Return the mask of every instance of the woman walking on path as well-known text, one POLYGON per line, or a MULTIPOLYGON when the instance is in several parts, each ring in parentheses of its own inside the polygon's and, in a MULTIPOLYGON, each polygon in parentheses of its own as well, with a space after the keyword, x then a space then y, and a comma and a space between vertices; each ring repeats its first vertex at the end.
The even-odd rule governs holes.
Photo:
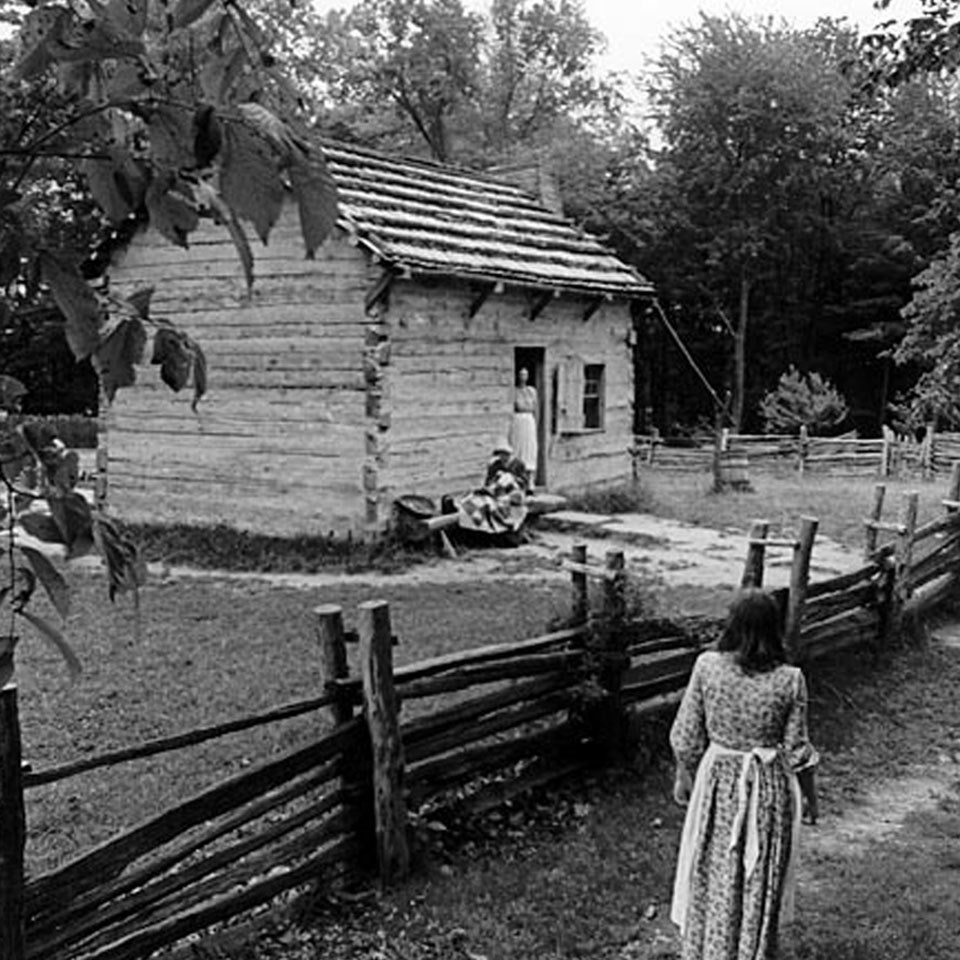
POLYGON ((801 809, 809 823, 816 822, 817 805, 813 771, 819 757, 808 739, 806 686, 801 669, 785 664, 778 605, 772 596, 756 589, 744 590, 733 603, 727 627, 716 651, 706 651, 698 657, 669 737, 677 763, 674 799, 687 807, 678 860, 671 917, 682 931, 682 960, 771 960, 776 956, 779 922, 792 916, 801 809))
POLYGON ((509 439, 516 457, 524 463, 530 476, 532 485, 536 475, 538 454, 537 427, 538 393, 536 389, 529 384, 529 371, 523 367, 519 372, 514 401, 514 413, 511 423, 509 439))

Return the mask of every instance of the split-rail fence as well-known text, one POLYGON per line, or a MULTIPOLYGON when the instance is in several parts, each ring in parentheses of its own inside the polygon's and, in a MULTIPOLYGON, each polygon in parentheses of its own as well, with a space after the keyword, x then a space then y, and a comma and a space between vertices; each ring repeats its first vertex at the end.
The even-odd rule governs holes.
MULTIPOLYGON (((168 947, 187 957, 184 940, 247 916, 291 889, 379 877, 382 883, 400 882, 410 870, 412 825, 423 816, 470 815, 585 767, 621 759, 648 717, 677 705, 696 657, 719 624, 679 625, 633 618, 627 604, 627 571, 622 550, 608 550, 604 563, 596 563, 579 544, 564 565, 571 575, 571 626, 529 639, 458 652, 395 668, 389 606, 376 600, 359 605, 355 630, 346 628, 340 607, 318 606, 314 621, 326 680, 318 696, 261 714, 38 771, 23 767, 16 686, 0 691, 0 960, 134 960, 168 947), (25 877, 24 848, 30 837, 24 814, 24 794, 49 783, 310 712, 322 712, 313 740, 219 783, 43 875, 25 877)), ((877 649, 898 633, 910 612, 934 605, 954 587, 960 564, 960 464, 954 466, 942 515, 919 525, 916 493, 906 495, 897 520, 884 520, 885 487, 878 483, 866 521, 863 566, 826 581, 810 582, 809 569, 818 525, 814 518, 802 518, 797 535, 772 537, 766 520, 753 522, 741 584, 762 585, 766 555, 778 549, 792 552, 790 586, 779 591, 789 657, 802 664, 856 644, 877 649)))
POLYGON ((630 451, 635 478, 647 470, 686 472, 707 472, 717 468, 717 462, 757 474, 789 475, 828 474, 848 476, 904 477, 930 479, 950 472, 952 464, 960 460, 960 434, 940 432, 928 424, 921 440, 886 430, 881 438, 860 438, 855 432, 833 437, 809 436, 804 428, 797 434, 737 434, 725 429, 715 434, 675 440, 661 437, 657 432, 634 436, 630 451))

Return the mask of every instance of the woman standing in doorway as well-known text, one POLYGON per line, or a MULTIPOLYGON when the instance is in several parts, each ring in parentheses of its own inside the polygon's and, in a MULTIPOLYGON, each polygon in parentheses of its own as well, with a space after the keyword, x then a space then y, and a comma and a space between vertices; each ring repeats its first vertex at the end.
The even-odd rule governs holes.
POLYGON ((813 772, 819 757, 808 739, 806 687, 801 669, 785 664, 778 605, 774 598, 760 589, 744 590, 732 605, 727 627, 716 651, 703 652, 697 660, 669 737, 677 762, 675 800, 688 807, 679 854, 671 917, 682 932, 682 960, 772 960, 777 955, 778 923, 791 917, 801 813, 809 823, 816 823, 817 803, 813 772))
POLYGON ((529 371, 525 368, 520 368, 518 376, 518 382, 514 399, 514 413, 510 433, 510 440, 514 455, 524 463, 531 478, 530 485, 532 486, 536 475, 538 454, 537 429, 538 397, 536 389, 529 384, 529 371))

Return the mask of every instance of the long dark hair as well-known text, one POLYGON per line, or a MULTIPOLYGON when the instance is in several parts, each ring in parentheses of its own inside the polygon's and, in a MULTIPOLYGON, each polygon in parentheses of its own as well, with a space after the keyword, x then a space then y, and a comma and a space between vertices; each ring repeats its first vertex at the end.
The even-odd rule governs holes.
POLYGON ((757 588, 746 588, 739 592, 731 605, 727 623, 718 645, 720 651, 733 653, 737 663, 747 672, 762 672, 770 670, 786 661, 782 633, 782 618, 779 604, 771 594, 757 588))

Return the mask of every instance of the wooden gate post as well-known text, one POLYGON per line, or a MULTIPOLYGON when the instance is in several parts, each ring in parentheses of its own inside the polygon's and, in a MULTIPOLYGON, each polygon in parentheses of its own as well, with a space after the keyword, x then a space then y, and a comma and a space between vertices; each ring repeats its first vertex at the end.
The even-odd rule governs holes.
POLYGON ((750 529, 748 547, 741 582, 741 588, 762 587, 763 579, 765 551, 765 546, 764 542, 767 538, 770 525, 769 521, 757 519, 753 521, 750 529))
POLYGON ((960 507, 960 461, 953 461, 951 468, 951 476, 947 498, 942 502, 947 514, 954 514, 960 507))
POLYGON ((0 960, 24 960, 25 954, 24 918, 23 913, 25 825, 22 774, 22 751, 16 685, 11 682, 0 691, 0 960))
POLYGON ((903 628, 903 614, 905 606, 912 594, 912 586, 910 580, 910 570, 912 563, 914 539, 918 516, 919 494, 915 491, 904 494, 901 518, 894 556, 894 581, 893 586, 894 598, 891 628, 891 635, 898 636, 903 628))
POLYGON ((370 737, 373 765, 373 795, 378 859, 381 883, 387 885, 401 881, 409 874, 410 856, 407 838, 407 820, 403 789, 404 766, 403 749, 400 735, 397 697, 393 679, 392 656, 392 636, 388 603, 381 601, 370 601, 360 604, 358 626, 365 710, 370 737))
POLYGON ((874 488, 874 497, 870 515, 865 524, 865 536, 864 557, 868 560, 872 558, 876 549, 879 527, 881 522, 886 489, 885 483, 877 483, 874 488))
POLYGON ((798 663, 801 659, 800 636, 808 582, 811 556, 818 525, 818 519, 810 517, 802 517, 799 539, 794 549, 789 588, 784 635, 785 652, 789 663, 798 663))

